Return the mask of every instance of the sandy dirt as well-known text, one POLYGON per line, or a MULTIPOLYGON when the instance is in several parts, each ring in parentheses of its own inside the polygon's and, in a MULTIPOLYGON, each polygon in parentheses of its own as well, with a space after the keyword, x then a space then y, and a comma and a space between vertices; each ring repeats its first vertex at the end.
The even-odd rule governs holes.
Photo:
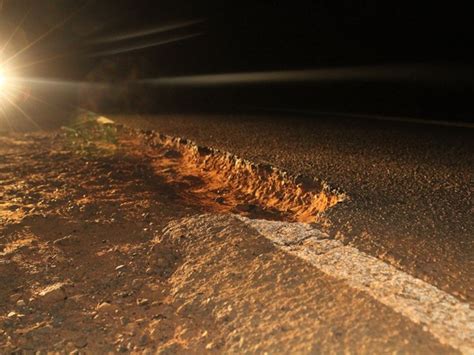
POLYGON ((207 212, 224 213, 236 211, 251 217, 286 218, 286 214, 257 205, 242 195, 221 199, 218 192, 204 193, 206 181, 202 176, 178 174, 176 166, 183 156, 165 147, 149 147, 126 129, 100 127, 82 131, 75 128, 55 132, 22 134, 3 134, 0 141, 0 352, 41 350, 82 353, 117 352, 155 353, 260 352, 338 353, 347 350, 360 353, 401 351, 411 353, 450 353, 455 351, 439 343, 420 326, 413 323, 367 296, 328 276, 300 260, 277 249, 258 233, 236 222, 227 229, 217 231, 210 228, 207 234, 178 233, 166 227, 183 218, 207 212))

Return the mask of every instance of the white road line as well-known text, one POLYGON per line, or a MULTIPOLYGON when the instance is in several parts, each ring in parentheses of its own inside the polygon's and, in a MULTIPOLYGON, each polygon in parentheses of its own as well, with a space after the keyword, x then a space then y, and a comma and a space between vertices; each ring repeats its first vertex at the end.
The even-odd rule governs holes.
POLYGON ((217 233, 225 228, 231 228, 230 224, 240 221, 271 241, 277 247, 310 263, 329 276, 343 280, 351 287, 367 293, 376 300, 416 323, 421 325, 442 343, 450 346, 466 354, 474 354, 474 312, 467 303, 463 303, 447 293, 427 283, 393 267, 352 247, 343 245, 340 241, 334 240, 308 224, 260 220, 254 220, 235 215, 217 215, 207 214, 188 218, 170 223, 164 230, 165 234, 177 229, 181 232, 189 231, 211 233, 217 233))
POLYGON ((442 343, 449 345, 466 354, 474 354, 474 312, 467 303, 463 303, 447 293, 384 262, 368 255, 351 246, 346 246, 304 223, 295 223, 261 220, 254 220, 238 216, 237 217, 271 241, 278 247, 309 262, 325 273, 333 277, 345 280, 351 287, 369 293, 373 298, 416 323, 424 325, 424 329, 428 331, 442 343))

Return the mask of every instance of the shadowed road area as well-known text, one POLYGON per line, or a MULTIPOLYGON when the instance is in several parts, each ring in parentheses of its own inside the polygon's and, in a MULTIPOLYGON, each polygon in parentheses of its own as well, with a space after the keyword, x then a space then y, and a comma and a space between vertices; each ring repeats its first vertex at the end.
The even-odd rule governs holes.
POLYGON ((157 130, 162 133, 193 139, 199 144, 221 149, 256 162, 270 163, 294 173, 302 173, 328 182, 331 187, 340 189, 349 196, 348 200, 332 208, 327 214, 331 223, 328 229, 332 235, 452 294, 462 300, 473 301, 472 286, 469 281, 472 274, 473 236, 474 229, 472 216, 473 140, 472 129, 446 127, 409 123, 323 117, 284 117, 245 115, 201 115, 117 116, 112 119, 132 126, 157 130))

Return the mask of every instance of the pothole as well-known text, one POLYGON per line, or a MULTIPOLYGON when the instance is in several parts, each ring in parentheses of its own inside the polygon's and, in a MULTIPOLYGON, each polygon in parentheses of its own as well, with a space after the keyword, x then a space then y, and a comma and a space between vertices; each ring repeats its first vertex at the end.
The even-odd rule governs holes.
POLYGON ((231 154, 207 147, 200 146, 189 140, 166 135, 153 131, 136 131, 145 144, 157 153, 159 158, 154 160, 154 168, 160 175, 165 176, 169 183, 178 185, 181 191, 185 190, 193 195, 188 197, 192 199, 198 199, 201 203, 214 210, 223 211, 229 211, 243 215, 250 216, 256 215, 261 218, 274 219, 312 223, 316 222, 321 223, 325 222, 324 214, 329 208, 346 199, 346 195, 342 192, 332 188, 326 183, 313 178, 292 174, 271 165, 254 163, 231 154))
MULTIPOLYGON (((330 208, 347 199, 346 194, 330 186, 325 182, 311 177, 293 174, 269 164, 256 163, 239 157, 230 153, 203 146, 184 138, 168 136, 152 130, 145 131, 117 125, 112 121, 103 117, 91 116, 86 121, 77 123, 73 128, 66 128, 66 134, 72 135, 74 143, 70 146, 84 154, 115 154, 117 149, 126 153, 127 157, 145 163, 134 167, 150 178, 160 182, 157 188, 163 190, 169 200, 181 203, 185 208, 198 208, 205 212, 234 213, 253 218, 310 223, 329 224, 325 214, 330 208)), ((120 175, 125 172, 116 172, 120 175)))

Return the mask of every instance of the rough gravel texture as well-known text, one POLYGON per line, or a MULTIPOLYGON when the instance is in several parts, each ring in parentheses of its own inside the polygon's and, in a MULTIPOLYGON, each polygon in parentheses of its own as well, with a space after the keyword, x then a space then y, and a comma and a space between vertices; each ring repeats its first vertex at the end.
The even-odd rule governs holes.
POLYGON ((106 128, 90 133, 77 130, 54 133, 6 134, 0 136, 0 352, 44 350, 82 353, 126 352, 145 353, 261 352, 265 351, 315 353, 340 352, 350 349, 356 352, 388 352, 399 350, 411 353, 456 353, 454 349, 439 343, 429 332, 366 294, 324 274, 313 266, 276 248, 271 242, 238 220, 190 230, 176 229, 182 218, 212 211, 214 207, 192 189, 201 183, 197 177, 181 180, 168 169, 170 158, 167 150, 148 151, 130 135, 118 136, 116 130, 106 128))
POLYGON ((330 234, 450 293, 461 300, 466 300, 472 304, 474 297, 473 285, 474 225, 472 198, 474 163, 474 130, 466 128, 438 127, 418 124, 321 117, 308 118, 238 115, 182 115, 136 116, 113 116, 117 121, 137 127, 157 130, 163 133, 192 139, 198 143, 227 151, 252 161, 272 164, 294 173, 303 173, 328 182, 332 187, 339 188, 350 197, 346 202, 339 204, 327 214, 331 222, 330 234))
POLYGON ((285 353, 335 353, 349 350, 356 353, 405 351, 419 353, 444 351, 451 352, 448 348, 434 346, 432 335, 423 328, 378 302, 363 292, 358 291, 337 279, 330 277, 296 257, 281 251, 268 240, 237 218, 226 215, 214 216, 204 215, 173 222, 167 227, 162 238, 177 244, 184 255, 187 268, 180 268, 172 275, 173 293, 183 299, 180 311, 194 320, 197 314, 205 323, 209 314, 219 321, 222 337, 216 344, 223 352, 240 353, 258 352, 285 353))

